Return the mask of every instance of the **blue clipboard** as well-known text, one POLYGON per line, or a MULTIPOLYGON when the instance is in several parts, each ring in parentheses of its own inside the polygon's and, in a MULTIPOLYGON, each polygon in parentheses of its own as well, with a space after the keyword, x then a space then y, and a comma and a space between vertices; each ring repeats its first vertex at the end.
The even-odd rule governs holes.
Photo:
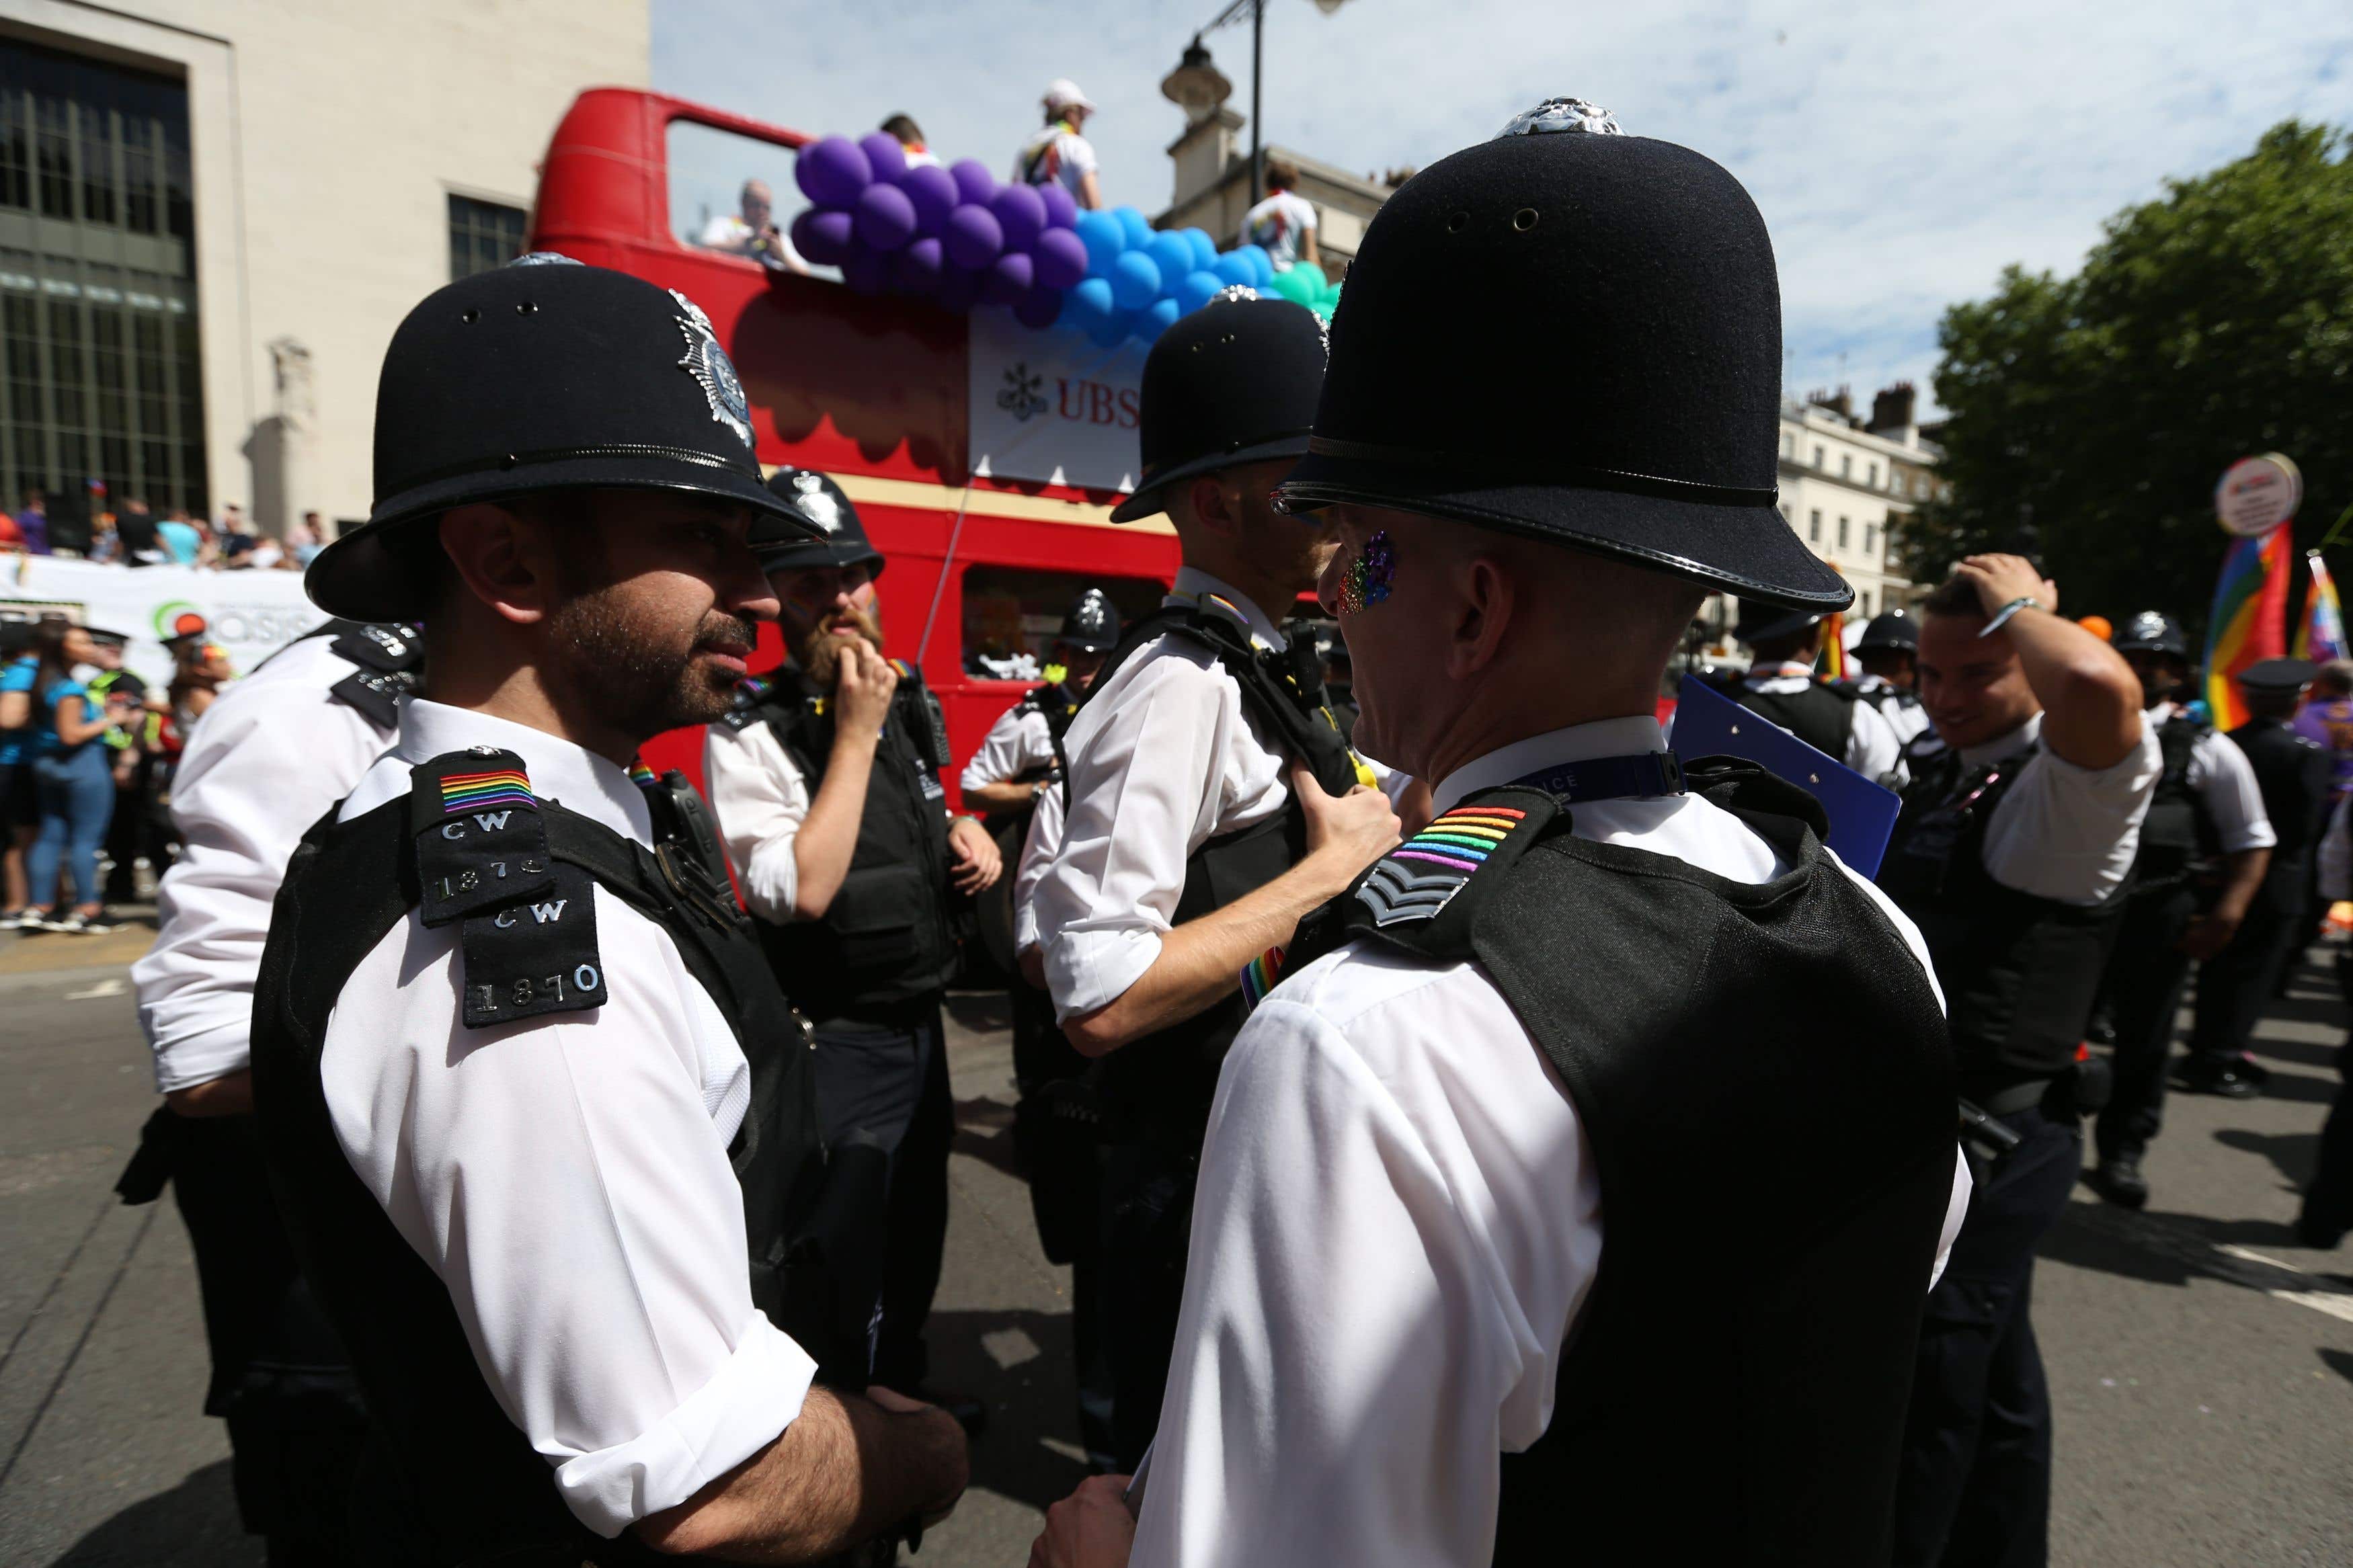
POLYGON ((1782 779, 1804 788, 1820 802, 1828 820, 1827 845, 1852 869, 1866 879, 1874 879, 1901 807, 1900 795, 1803 742, 1694 677, 1683 679, 1669 746, 1686 766, 1705 756, 1728 755, 1753 762, 1782 779))

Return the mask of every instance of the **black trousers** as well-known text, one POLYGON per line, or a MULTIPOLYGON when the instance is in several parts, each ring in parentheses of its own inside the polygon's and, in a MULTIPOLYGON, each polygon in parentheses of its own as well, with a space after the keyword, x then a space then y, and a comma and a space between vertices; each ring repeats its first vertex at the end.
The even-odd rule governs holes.
POLYGON ((874 1349, 873 1381, 902 1391, 920 1388, 928 1377, 928 1358, 923 1334, 941 1273, 949 1206, 947 1170, 954 1120, 938 997, 934 996, 914 1005, 817 1021, 814 1026, 820 1123, 827 1142, 838 1147, 865 1142, 883 1149, 890 1161, 881 1313, 874 1349))
POLYGON ((2229 946, 2200 965, 2189 1047, 2193 1057, 2227 1061, 2244 1053, 2263 1011, 2273 999, 2279 976, 2306 935, 2299 903, 2268 884, 2258 895, 2229 946))
POLYGON ((2136 892, 2127 901, 2104 982, 2115 1031, 2112 1097, 2095 1122, 2095 1148, 2100 1160, 2140 1158, 2161 1127, 2171 1043, 2190 961, 2174 947, 2197 914, 2197 894, 2185 883, 2136 892))
POLYGON ((1108 1144, 1103 1151, 1102 1268, 1103 1272, 1103 1329, 1113 1388, 1113 1458, 1120 1472, 1133 1472, 1156 1432, 1173 1351, 1184 1279, 1197 1176, 1195 1163, 1155 1143, 1108 1144))
POLYGON ((2039 1568, 2046 1563, 2052 1420, 2042 1365, 2029 1315, 2035 1246, 2063 1212, 2080 1169, 2082 1136, 2076 1119, 2031 1108, 2000 1119, 2021 1138, 2021 1145, 1994 1163, 1976 1187, 1945 1273, 1928 1298, 1915 1359, 1915 1375, 1899 1474, 1894 1563, 1902 1568, 2039 1568))

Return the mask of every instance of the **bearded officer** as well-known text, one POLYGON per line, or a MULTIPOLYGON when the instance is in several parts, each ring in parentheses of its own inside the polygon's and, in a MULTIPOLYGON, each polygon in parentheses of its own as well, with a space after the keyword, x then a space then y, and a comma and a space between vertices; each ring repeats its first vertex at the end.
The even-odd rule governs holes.
POLYGON ((1867 624, 1852 652, 1862 673, 1852 684, 1860 698, 1877 709, 1902 743, 1907 744, 1930 726, 1916 692, 1917 626, 1915 618, 1900 608, 1877 615, 1867 624))
POLYGON ((1817 679, 1813 669, 1820 652, 1824 622, 1821 613, 1761 604, 1744 598, 1737 636, 1755 654, 1751 668, 1728 694, 1798 738, 1873 781, 1901 777, 1903 739, 1877 704, 1862 701, 1858 687, 1817 679))
POLYGON ((1062 837, 1033 897, 1039 950, 1058 1019, 1080 1052, 1104 1058, 1096 1075, 1103 1118, 1103 1250, 1117 1460, 1133 1467, 1154 1430, 1180 1300, 1194 1173, 1221 1058, 1241 1018, 1238 973, 1254 954, 1288 939, 1297 918, 1337 891, 1395 837, 1388 801, 1368 787, 1324 703, 1314 647, 1287 641, 1276 622, 1315 581, 1330 544, 1271 510, 1270 489, 1305 448, 1327 351, 1317 318, 1291 301, 1235 294, 1184 317, 1155 342, 1142 373, 1139 487, 1111 515, 1119 523, 1165 513, 1176 531, 1184 563, 1162 609, 1130 626, 1069 731, 1062 837))
POLYGON ((521 265, 472 276, 428 296, 395 332, 377 394, 376 500, 371 518, 313 561, 305 585, 331 615, 423 621, 433 696, 403 704, 399 740, 296 852, 277 903, 254 1001, 253 1082, 265 1155, 305 1269, 352 1356, 380 1436, 357 1489, 365 1556, 406 1563, 641 1561, 652 1552, 817 1558, 946 1509, 965 1479, 964 1436, 944 1412, 813 1384, 864 1381, 863 1312, 845 1332, 812 1237, 822 1165, 803 1037, 717 877, 626 770, 648 737, 722 714, 774 600, 750 546, 753 527, 802 527, 760 484, 742 390, 703 314, 681 295, 599 268, 521 265))
MULTIPOLYGON (((1339 543, 1321 589, 1349 640, 1365 744, 1435 783, 1437 819, 1311 921, 1226 1062, 1205 1154, 1178 1352, 1145 1487, 1134 1561, 1152 1563, 1882 1563, 1915 1323, 1965 1182, 1953 1142, 1950 1072, 1936 990, 1910 925, 1823 847, 1814 800, 1745 763, 1682 775, 1652 716, 1660 680, 1708 587, 1813 613, 1850 595, 1774 510, 1779 296, 1763 222, 1730 174, 1688 149, 1623 135, 1598 110, 1559 100, 1408 181, 1374 218, 1350 277, 1310 452, 1277 493, 1339 543), (1572 419, 1504 366, 1574 364, 1613 389, 1602 419, 1572 419), (1824 995, 1862 1026, 1821 1027, 1824 995)), ((1058 1510, 1040 1554, 1052 1563, 1108 1492, 1100 1483, 1058 1510)))
POLYGON ((2263 885, 2274 838, 2253 767, 2236 743, 2179 705, 2190 674, 2187 637, 2171 616, 2151 610, 2134 616, 2111 642, 2141 683, 2145 721, 2155 729, 2163 767, 2143 824, 2129 892, 2103 984, 2114 1017, 2114 1086, 2094 1123, 2095 1163, 2084 1180, 2105 1201, 2129 1209, 2146 1206, 2149 1188, 2139 1164, 2161 1126, 2168 1058, 2189 963, 2212 959, 2230 944, 2263 885))
POLYGON ((338 804, 397 736, 397 698, 417 689, 424 658, 417 627, 335 623, 283 648, 222 692, 182 754, 171 793, 171 822, 184 847, 158 887, 158 937, 131 971, 164 1105, 150 1119, 118 1190, 130 1204, 151 1202, 171 1184, 196 1258, 212 1368, 205 1409, 224 1419, 231 1443, 233 1479, 245 1530, 266 1538, 271 1563, 344 1561, 345 1496, 358 1465, 366 1420, 358 1388, 338 1341, 306 1284, 272 1198, 251 1112, 251 1008, 273 901, 302 831, 338 804))
MULTIPOLYGON (((989 888, 1001 873, 1000 852, 976 818, 949 813, 939 774, 948 761, 944 718, 913 667, 884 658, 875 582, 884 565, 849 499, 827 475, 786 467, 771 475, 768 488, 817 537, 763 549, 762 563, 779 599, 790 663, 773 677, 746 682, 732 710, 707 731, 704 762, 715 816, 778 982, 813 1023, 820 1121, 829 1144, 879 1147, 890 1162, 883 1286, 873 1373, 876 1383, 913 1394, 929 1373, 923 1332, 940 1273, 948 1213, 947 1160, 955 1127, 942 1028, 942 1002, 956 964, 953 901, 989 888)), ((958 1418, 976 1427, 985 1414, 977 1401, 954 1400, 958 1418)))

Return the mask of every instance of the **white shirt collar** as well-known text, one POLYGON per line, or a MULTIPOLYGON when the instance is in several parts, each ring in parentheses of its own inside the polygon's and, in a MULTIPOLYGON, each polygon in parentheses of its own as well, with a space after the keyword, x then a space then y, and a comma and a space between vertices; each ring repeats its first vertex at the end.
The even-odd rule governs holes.
POLYGON ((1176 574, 1172 590, 1163 604, 1191 604, 1209 613, 1228 612, 1258 641, 1279 652, 1288 647, 1285 638, 1253 599, 1202 569, 1184 564, 1176 574))
POLYGON ((1457 768, 1438 784, 1433 793, 1434 810, 1443 812, 1477 790, 1506 784, 1540 769, 1603 757, 1644 753, 1667 750, 1662 730, 1654 716, 1630 716, 1568 726, 1511 742, 1457 768))
POLYGON ((413 698, 402 700, 399 739, 394 753, 411 764, 478 745, 509 750, 522 759, 534 795, 559 802, 568 809, 646 845, 651 843, 650 814, 642 792, 623 768, 552 733, 485 713, 413 698))
POLYGON ((1778 677, 1787 677, 1809 679, 1812 676, 1814 668, 1812 663, 1791 660, 1784 660, 1778 664, 1773 673, 1778 677))
POLYGON ((1961 749, 1960 755, 1965 764, 1972 768, 1981 767, 2008 758, 2038 742, 2043 712, 2039 710, 2018 728, 1989 742, 1961 749))

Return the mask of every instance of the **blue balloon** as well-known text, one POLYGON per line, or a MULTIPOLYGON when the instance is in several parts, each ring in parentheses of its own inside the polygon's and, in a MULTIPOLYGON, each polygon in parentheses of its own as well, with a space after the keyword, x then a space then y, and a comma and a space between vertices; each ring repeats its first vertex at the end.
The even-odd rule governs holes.
POLYGON ((1255 244, 1240 246, 1234 254, 1240 255, 1246 259, 1255 274, 1251 286, 1263 289, 1270 285, 1276 272, 1270 255, 1263 247, 1255 244))
POLYGON ((1205 230, 1197 226, 1180 230, 1194 251, 1192 266, 1197 269, 1208 269, 1213 268, 1218 253, 1215 242, 1205 230))
POLYGON ((1156 232, 1144 248, 1158 268, 1164 280, 1164 288, 1171 287, 1193 268, 1195 264, 1190 245, 1180 233, 1170 231, 1156 232))
POLYGON ((1099 347, 1106 349, 1115 348, 1130 335, 1130 319, 1127 313, 1114 310, 1090 321, 1085 329, 1090 339, 1099 347))
POLYGON ((1187 313, 1203 307, 1226 284, 1216 273, 1206 269, 1190 272, 1181 279, 1170 298, 1187 313))
POLYGON ((1122 310, 1138 310, 1152 302, 1162 290, 1162 271, 1151 256, 1141 250, 1129 249, 1115 259, 1109 277, 1115 303, 1122 310))
POLYGON ((1219 255, 1210 268, 1225 286, 1255 287, 1256 273, 1248 258, 1237 250, 1219 255))
POLYGON ((1125 236, 1118 221, 1109 214, 1098 211, 1088 211, 1078 214, 1073 228, 1087 249, 1090 275, 1107 278, 1113 263, 1126 247, 1125 236))
POLYGON ((1134 324, 1134 335, 1148 343, 1154 341, 1178 319, 1181 312, 1178 301, 1172 298, 1162 298, 1139 313, 1134 324))
POLYGON ((1077 311, 1083 319, 1082 325, 1113 315, 1116 309, 1112 283, 1105 279, 1095 278, 1086 279, 1068 290, 1065 296, 1065 320, 1071 319, 1071 312, 1077 311))
POLYGON ((1127 248, 1139 248, 1148 244, 1155 232, 1139 209, 1132 205, 1124 205, 1113 210, 1112 216, 1121 225, 1127 248))

